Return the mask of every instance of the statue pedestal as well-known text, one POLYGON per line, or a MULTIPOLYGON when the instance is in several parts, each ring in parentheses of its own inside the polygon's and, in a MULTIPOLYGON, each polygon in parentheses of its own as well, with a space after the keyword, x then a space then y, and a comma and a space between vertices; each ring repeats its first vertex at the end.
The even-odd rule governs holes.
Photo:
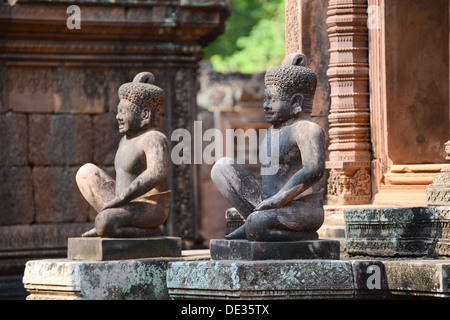
POLYGON ((340 255, 340 241, 324 239, 299 241, 277 242, 253 242, 245 240, 236 240, 214 239, 210 243, 210 251, 212 260, 281 260, 304 259, 339 259, 340 255))
POLYGON ((177 237, 161 237, 139 238, 102 238, 98 237, 92 238, 83 238, 68 238, 68 259, 73 260, 89 260, 98 261, 113 260, 134 259, 163 257, 181 257, 181 238, 177 237))
POLYGON ((167 289, 171 299, 187 299, 230 300, 235 299, 252 300, 297 299, 402 299, 415 297, 424 298, 450 298, 449 280, 450 272, 450 260, 400 259, 371 259, 309 260, 253 261, 183 261, 171 262, 167 269, 167 289))
POLYGON ((205 250, 191 250, 188 252, 184 251, 180 257, 170 257, 100 261, 82 261, 66 259, 51 259, 33 260, 27 262, 22 280, 25 288, 30 293, 26 300, 151 300, 170 300, 166 284, 166 271, 170 262, 200 260, 209 259, 209 252, 205 250))
POLYGON ((215 261, 206 261, 176 262, 169 264, 167 271, 167 286, 169 294, 172 299, 209 299, 213 300, 230 299, 262 299, 266 300, 279 299, 352 299, 354 295, 354 283, 351 263, 339 260, 277 260, 255 261, 238 261, 228 260, 215 261))

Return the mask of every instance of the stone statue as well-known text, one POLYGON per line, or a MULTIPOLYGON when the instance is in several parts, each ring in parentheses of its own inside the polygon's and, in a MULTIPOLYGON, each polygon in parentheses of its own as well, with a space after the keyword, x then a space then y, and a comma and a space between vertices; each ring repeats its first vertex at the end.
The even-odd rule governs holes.
POLYGON ((302 54, 290 54, 284 60, 282 65, 268 70, 265 76, 264 111, 267 120, 271 125, 261 145, 262 151, 268 148, 267 153, 279 152, 279 168, 275 174, 265 175, 261 172, 261 180, 257 178, 248 170, 231 159, 223 157, 215 164, 211 172, 211 178, 218 189, 235 207, 245 219, 245 224, 227 235, 224 239, 246 239, 250 241, 289 241, 312 240, 319 238, 316 231, 322 226, 324 215, 322 190, 313 191, 313 187, 321 178, 325 170, 324 139, 323 129, 311 120, 312 105, 317 82, 316 73, 305 67, 306 57, 302 54), (274 136, 274 130, 278 130, 278 144, 271 143, 274 136), (272 145, 277 145, 279 150, 269 150, 272 145))
POLYGON ((118 105, 117 119, 120 133, 125 134, 119 144, 114 163, 116 174, 115 180, 102 170, 93 164, 89 163, 82 166, 77 172, 76 181, 83 196, 98 213, 95 219, 95 228, 88 231, 81 236, 86 237, 123 238, 151 237, 161 235, 160 226, 167 220, 171 192, 166 190, 164 181, 168 171, 169 149, 169 143, 167 137, 158 130, 159 118, 165 99, 163 90, 153 84, 155 78, 149 71, 137 74, 132 83, 124 83, 118 90, 120 101, 118 105))

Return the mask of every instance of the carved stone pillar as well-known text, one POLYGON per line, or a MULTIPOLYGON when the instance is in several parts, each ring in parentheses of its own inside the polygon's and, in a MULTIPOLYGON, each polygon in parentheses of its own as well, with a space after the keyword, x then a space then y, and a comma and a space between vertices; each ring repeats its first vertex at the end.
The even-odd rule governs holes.
POLYGON ((371 158, 369 93, 368 37, 367 20, 367 0, 330 0, 328 6, 328 16, 327 21, 330 46, 330 60, 327 74, 329 79, 331 90, 331 105, 328 118, 330 127, 329 132, 330 141, 329 150, 329 161, 325 164, 330 173, 328 184, 328 204, 369 204, 371 199, 371 158))

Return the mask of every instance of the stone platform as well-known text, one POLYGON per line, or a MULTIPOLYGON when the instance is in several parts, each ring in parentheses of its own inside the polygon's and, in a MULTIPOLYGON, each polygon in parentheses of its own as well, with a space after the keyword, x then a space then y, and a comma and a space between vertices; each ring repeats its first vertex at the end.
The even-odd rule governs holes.
POLYGON ((101 237, 85 238, 80 237, 78 238, 68 238, 68 259, 90 261, 90 260, 99 261, 112 260, 133 259, 163 257, 180 257, 182 242, 180 237, 161 237, 139 238, 99 238, 101 237))
POLYGON ((450 260, 423 260, 419 259, 397 260, 377 260, 344 259, 340 260, 308 260, 262 261, 182 261, 169 263, 167 271, 167 286, 169 296, 173 299, 194 299, 207 300, 238 299, 265 300, 280 299, 284 300, 315 299, 373 299, 438 298, 450 299, 450 260))
POLYGON ((22 280, 25 288, 29 293, 26 300, 166 300, 170 299, 166 284, 166 273, 169 262, 200 260, 210 259, 209 250, 191 250, 187 252, 183 251, 181 257, 116 260, 104 261, 78 261, 66 259, 48 259, 27 261, 24 275, 22 280))
POLYGON ((339 259, 340 253, 340 245, 339 241, 325 239, 281 242, 253 242, 245 240, 236 240, 214 239, 210 241, 211 258, 214 260, 281 260, 304 259, 339 259))
POLYGON ((300 260, 278 261, 223 261, 181 262, 171 263, 167 271, 167 285, 170 297, 174 299, 293 299, 318 298, 335 298, 340 299, 353 297, 353 280, 351 264, 336 260, 300 260))
POLYGON ((310 299, 361 299, 438 298, 450 299, 450 259, 403 259, 383 258, 359 259, 355 258, 300 260, 260 260, 256 261, 210 260, 209 250, 188 250, 182 252, 182 257, 117 260, 105 261, 79 261, 64 259, 52 259, 28 261, 22 281, 27 291, 29 300, 49 299, 118 300, 133 300, 210 299, 280 299, 287 300, 310 299))

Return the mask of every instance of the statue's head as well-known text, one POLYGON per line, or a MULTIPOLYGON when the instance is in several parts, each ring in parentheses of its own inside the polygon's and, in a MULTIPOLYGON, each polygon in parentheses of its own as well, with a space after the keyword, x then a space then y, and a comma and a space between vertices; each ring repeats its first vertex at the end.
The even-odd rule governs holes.
POLYGON ((133 134, 143 129, 150 127, 158 127, 160 115, 162 109, 164 105, 165 97, 164 91, 154 84, 154 77, 152 73, 148 72, 141 72, 135 76, 132 82, 123 84, 118 90, 119 100, 117 119, 119 123, 119 132, 126 134, 133 134))
POLYGON ((306 57, 301 53, 291 54, 286 56, 281 66, 274 67, 268 70, 265 75, 265 99, 264 108, 268 122, 276 124, 297 116, 301 112, 310 114, 312 111, 313 100, 317 83, 317 77, 313 71, 305 67, 306 61, 306 57))

